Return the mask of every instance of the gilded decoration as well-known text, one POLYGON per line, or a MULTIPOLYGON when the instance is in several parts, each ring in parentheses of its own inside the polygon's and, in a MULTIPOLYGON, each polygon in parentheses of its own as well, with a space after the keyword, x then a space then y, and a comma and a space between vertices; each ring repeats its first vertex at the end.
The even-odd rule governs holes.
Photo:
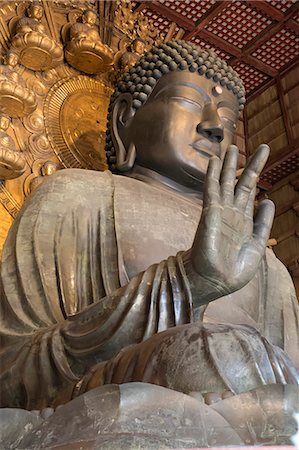
POLYGON ((18 56, 19 62, 26 67, 32 70, 46 70, 54 67, 62 63, 63 59, 63 54, 62 45, 47 35, 46 27, 41 22, 43 15, 43 10, 42 6, 36 3, 31 3, 28 9, 28 17, 24 17, 19 20, 16 25, 16 33, 12 40, 12 47, 18 56))
POLYGON ((38 159, 34 161, 32 168, 32 173, 25 179, 24 186, 24 194, 27 196, 41 184, 44 180, 44 178, 53 174, 58 170, 59 166, 57 163, 50 160, 45 161, 42 159, 38 159))
POLYGON ((30 89, 26 88, 24 84, 18 75, 17 70, 17 56, 13 53, 7 54, 6 63, 0 66, 0 112, 8 115, 11 117, 23 117, 35 110, 36 106, 36 96, 30 89))
POLYGON ((9 118, 3 114, 0 118, 0 180, 14 179, 20 176, 24 173, 25 169, 25 161, 23 156, 20 152, 16 151, 16 146, 14 140, 8 135, 7 130, 9 128, 10 122, 9 118))
POLYGON ((119 6, 115 14, 115 27, 121 30, 126 36, 132 40, 136 39, 138 37, 142 39, 148 43, 147 48, 151 47, 154 44, 160 42, 161 38, 158 33, 157 29, 149 19, 141 12, 132 12, 132 6, 131 2, 119 2, 119 6))
POLYGON ((81 22, 76 22, 71 25, 69 30, 70 40, 67 44, 65 52, 65 57, 69 64, 77 69, 89 74, 97 74, 108 71, 112 68, 113 58, 113 50, 101 42, 101 39, 96 25, 97 15, 91 10, 86 10, 82 15, 81 22))
POLYGON ((146 47, 145 41, 140 38, 136 38, 131 43, 126 40, 120 43, 121 50, 115 55, 115 59, 114 63, 116 72, 121 76, 122 72, 129 70, 138 60, 142 56, 145 51, 146 47))
POLYGON ((47 135, 53 149, 56 154, 65 167, 81 168, 103 170, 106 168, 105 154, 104 152, 107 110, 112 89, 102 81, 96 80, 82 75, 75 77, 60 81, 53 86, 49 92, 45 102, 44 112, 47 135))

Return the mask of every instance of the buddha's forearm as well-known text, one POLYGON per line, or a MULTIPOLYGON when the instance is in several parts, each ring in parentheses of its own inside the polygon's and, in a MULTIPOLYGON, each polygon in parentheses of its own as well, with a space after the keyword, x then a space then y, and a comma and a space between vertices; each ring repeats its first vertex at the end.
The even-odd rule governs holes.
POLYGON ((158 264, 150 266, 147 270, 133 278, 128 284, 76 315, 68 319, 60 329, 63 337, 66 349, 74 371, 79 373, 85 370, 85 365, 90 365, 110 358, 119 352, 124 347, 147 339, 154 334, 180 324, 190 323, 192 314, 192 301, 188 281, 185 274, 180 254, 158 264))
POLYGON ((2 356, 1 374, 2 406, 10 406, 37 409, 49 406, 56 406, 69 400, 74 387, 81 377, 96 363, 110 359, 125 347, 146 340, 154 334, 174 326, 191 322, 192 312, 192 300, 180 254, 151 267, 134 278, 125 286, 64 321, 47 327, 37 329, 31 333, 13 339, 13 344, 8 345, 2 356))

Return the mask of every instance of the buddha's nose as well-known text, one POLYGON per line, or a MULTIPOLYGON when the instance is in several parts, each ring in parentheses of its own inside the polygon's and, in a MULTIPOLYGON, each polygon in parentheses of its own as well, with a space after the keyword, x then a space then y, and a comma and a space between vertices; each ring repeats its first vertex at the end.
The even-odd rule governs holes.
POLYGON ((197 126, 197 132, 199 133, 211 141, 220 143, 224 137, 224 128, 222 124, 215 105, 211 103, 209 103, 204 106, 202 113, 201 122, 197 126))

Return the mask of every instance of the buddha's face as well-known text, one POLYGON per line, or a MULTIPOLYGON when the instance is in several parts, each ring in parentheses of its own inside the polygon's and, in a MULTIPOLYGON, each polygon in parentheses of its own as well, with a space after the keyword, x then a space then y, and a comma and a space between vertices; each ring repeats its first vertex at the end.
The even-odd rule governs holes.
POLYGON ((204 180, 210 157, 215 154, 222 159, 228 147, 232 142, 238 116, 238 101, 235 95, 230 91, 211 80, 194 73, 183 71, 164 75, 158 82, 145 104, 139 108, 127 128, 127 146, 133 142, 137 150, 136 164, 153 170, 187 187, 197 189, 204 180))
POLYGON ((0 117, 0 129, 4 131, 5 131, 9 128, 10 122, 10 121, 9 117, 3 115, 1 116, 0 117))
POLYGON ((135 40, 134 42, 133 40, 133 51, 138 54, 141 55, 143 54, 145 50, 145 46, 143 42, 139 40, 135 40))
POLYGON ((53 174, 57 171, 57 166, 54 162, 50 161, 48 161, 43 165, 42 170, 42 174, 45 176, 49 176, 53 174))
POLYGON ((7 64, 12 67, 16 67, 16 66, 18 63, 18 56, 14 53, 10 53, 8 56, 7 60, 7 64))
POLYGON ((90 25, 95 25, 97 18, 96 14, 91 11, 87 11, 84 15, 83 17, 83 21, 84 23, 88 23, 90 25))
POLYGON ((43 14, 43 8, 39 5, 35 5, 33 4, 29 9, 28 15, 30 16, 28 17, 34 18, 38 20, 40 20, 42 18, 43 14))

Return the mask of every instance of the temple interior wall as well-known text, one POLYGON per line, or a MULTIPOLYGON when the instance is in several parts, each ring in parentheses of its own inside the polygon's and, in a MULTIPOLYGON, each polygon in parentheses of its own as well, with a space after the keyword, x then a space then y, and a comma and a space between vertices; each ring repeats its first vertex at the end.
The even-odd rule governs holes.
POLYGON ((294 281, 298 297, 299 295, 299 180, 299 171, 288 176, 288 172, 293 168, 299 143, 299 66, 297 63, 293 68, 283 75, 272 85, 267 88, 248 103, 246 108, 247 126, 247 147, 249 156, 259 144, 266 143, 270 146, 271 150, 268 166, 270 184, 272 175, 277 175, 277 171, 282 172, 280 181, 269 186, 267 191, 262 190, 261 195, 274 201, 276 208, 275 217, 271 235, 278 243, 272 247, 278 258, 284 263, 290 272, 294 281), (284 153, 286 156, 285 160, 278 169, 276 162, 284 153), (289 158, 290 151, 295 155, 289 158))

